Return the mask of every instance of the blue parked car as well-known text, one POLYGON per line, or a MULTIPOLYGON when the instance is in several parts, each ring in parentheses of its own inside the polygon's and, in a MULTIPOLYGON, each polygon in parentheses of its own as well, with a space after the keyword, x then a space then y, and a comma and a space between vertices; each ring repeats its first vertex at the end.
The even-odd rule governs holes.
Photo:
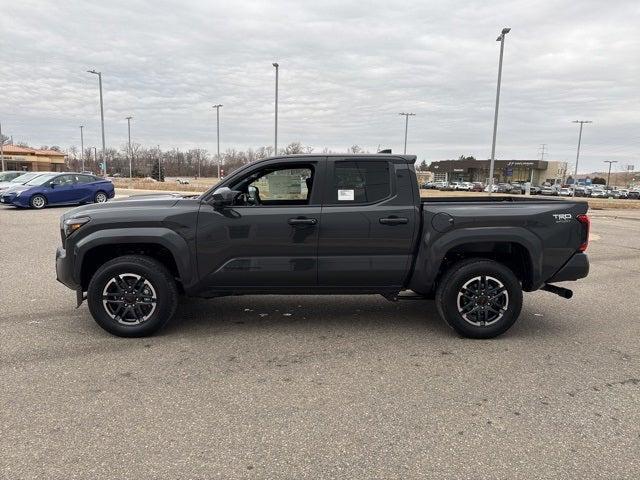
POLYGON ((23 185, 18 185, 7 190, 0 197, 0 203, 19 207, 41 209, 48 205, 95 203, 103 203, 114 196, 114 187, 111 181, 91 175, 74 173, 51 173, 37 176, 23 185))

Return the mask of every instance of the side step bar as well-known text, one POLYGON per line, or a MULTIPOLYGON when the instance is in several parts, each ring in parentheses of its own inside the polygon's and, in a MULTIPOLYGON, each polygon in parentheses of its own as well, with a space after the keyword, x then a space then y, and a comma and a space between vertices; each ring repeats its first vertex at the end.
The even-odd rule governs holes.
POLYGON ((546 291, 556 294, 566 299, 572 298, 573 294, 572 290, 554 285, 550 284, 546 284, 540 289, 546 291))

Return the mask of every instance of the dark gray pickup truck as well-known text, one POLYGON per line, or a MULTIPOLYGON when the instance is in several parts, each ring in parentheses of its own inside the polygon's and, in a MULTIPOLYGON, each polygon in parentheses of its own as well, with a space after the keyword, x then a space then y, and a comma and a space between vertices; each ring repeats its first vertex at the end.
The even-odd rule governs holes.
POLYGON ((586 254, 589 231, 586 203, 552 199, 532 199, 525 197, 479 197, 475 196, 421 199, 414 169, 415 156, 382 154, 378 155, 304 155, 264 159, 245 166, 201 196, 159 195, 141 196, 73 209, 61 217, 62 245, 56 253, 57 280, 77 291, 78 307, 86 297, 92 315, 100 326, 118 336, 133 337, 151 335, 173 317, 180 294, 203 297, 249 294, 380 294, 393 301, 407 297, 433 299, 442 318, 463 337, 490 338, 505 332, 519 317, 523 291, 545 289, 570 299, 571 291, 552 284, 586 277, 590 268, 586 254))

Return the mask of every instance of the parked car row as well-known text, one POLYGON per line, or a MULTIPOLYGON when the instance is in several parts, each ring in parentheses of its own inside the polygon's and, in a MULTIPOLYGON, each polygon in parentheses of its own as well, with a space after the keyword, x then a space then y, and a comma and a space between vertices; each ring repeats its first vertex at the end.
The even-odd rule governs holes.
POLYGON ((576 196, 585 197, 624 199, 640 199, 640 189, 613 188, 597 185, 595 186, 589 186, 583 187, 579 185, 576 189, 576 196))
MULTIPOLYGON (((618 189, 606 188, 603 186, 596 185, 592 186, 577 186, 575 196, 584 197, 626 199, 640 199, 640 190, 618 189)), ((451 181, 453 182, 441 181, 435 182, 426 182, 420 186, 424 189, 435 189, 443 191, 454 191, 489 192, 489 187, 480 182, 451 181)), ((568 197, 573 196, 573 187, 566 185, 557 185, 543 184, 543 186, 530 186, 530 195, 538 195, 568 197)), ((526 194, 526 186, 525 182, 513 182, 511 183, 496 183, 492 185, 492 193, 526 194)))
MULTIPOLYGON (((438 181, 436 182, 427 182, 421 185, 421 189, 436 189, 444 191, 458 191, 456 190, 475 192, 489 192, 489 186, 485 186, 484 182, 477 182, 455 181, 450 182, 442 181, 438 181)), ((512 183, 495 183, 492 187, 492 192, 499 193, 524 194, 526 191, 526 187, 524 182, 514 182, 512 183)), ((531 194, 541 194, 541 188, 534 186, 530 187, 531 194)))
POLYGON ((421 188, 426 189, 436 189, 446 191, 452 191, 456 190, 478 192, 484 190, 484 184, 481 182, 454 182, 439 181, 435 182, 427 182, 421 185, 421 188))
POLYGON ((90 174, 69 172, 19 172, 23 174, 15 176, 9 181, 0 182, 0 204, 24 208, 41 209, 50 205, 63 205, 93 203, 103 203, 114 197, 115 193, 113 183, 108 180, 90 174))

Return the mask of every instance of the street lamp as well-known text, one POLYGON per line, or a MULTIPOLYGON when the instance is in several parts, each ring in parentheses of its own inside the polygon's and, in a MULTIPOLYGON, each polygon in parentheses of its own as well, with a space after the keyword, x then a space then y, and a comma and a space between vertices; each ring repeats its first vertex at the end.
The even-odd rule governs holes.
POLYGON ((4 146, 4 139, 2 135, 2 127, 0 122, 0 159, 2 171, 5 171, 5 161, 3 148, 4 146))
POLYGON ((610 187, 610 178, 612 163, 618 163, 618 161, 614 161, 608 160, 610 161, 604 161, 604 162, 609 164, 607 182, 607 187, 610 187))
POLYGON ((405 116, 405 127, 404 146, 404 154, 406 154, 407 146, 407 142, 408 122, 409 116, 414 116, 417 114, 413 113, 404 113, 398 113, 400 114, 398 115, 405 116))
POLYGON ((224 106, 221 104, 216 104, 211 107, 216 109, 217 129, 217 175, 218 181, 220 178, 220 167, 221 169, 220 160, 220 124, 219 109, 224 106))
POLYGON ((492 145, 489 177, 489 195, 493 194, 493 188, 495 157, 495 151, 499 105, 502 71, 504 44, 505 36, 510 32, 511 28, 503 28, 500 35, 495 39, 500 42, 499 68, 498 73, 497 88, 494 118, 492 145))
MULTIPOLYGON (((89 147, 93 149, 94 155, 94 162, 96 165, 96 166, 98 165, 97 158, 97 149, 94 145, 94 147, 89 147)), ((103 175, 106 177, 106 174, 103 175)))
POLYGON ((131 120, 134 117, 130 116, 129 115, 126 119, 128 123, 128 142, 129 158, 129 162, 130 178, 132 181, 132 155, 133 157, 131 146, 131 128, 130 124, 131 120))
POLYGON ((94 74, 98 76, 99 84, 100 106, 101 116, 101 122, 102 144, 102 153, 103 173, 106 177, 106 153, 105 138, 104 117, 103 98, 102 83, 102 79, 101 72, 97 72, 94 68, 94 70, 88 70, 87 73, 94 74))
POLYGON ((81 144, 81 171, 83 172, 85 171, 84 160, 84 147, 83 134, 83 130, 84 126, 82 125, 78 128, 80 128, 81 144))
POLYGON ((275 126, 274 149, 274 153, 277 157, 278 153, 277 147, 278 125, 278 85, 279 69, 279 65, 277 62, 271 63, 275 69, 275 126))
POLYGON ((576 158, 574 177, 574 181, 573 196, 575 197, 577 182, 578 167, 580 151, 581 141, 582 130, 585 123, 592 123, 592 121, 576 120, 571 123, 580 123, 579 136, 576 158))

